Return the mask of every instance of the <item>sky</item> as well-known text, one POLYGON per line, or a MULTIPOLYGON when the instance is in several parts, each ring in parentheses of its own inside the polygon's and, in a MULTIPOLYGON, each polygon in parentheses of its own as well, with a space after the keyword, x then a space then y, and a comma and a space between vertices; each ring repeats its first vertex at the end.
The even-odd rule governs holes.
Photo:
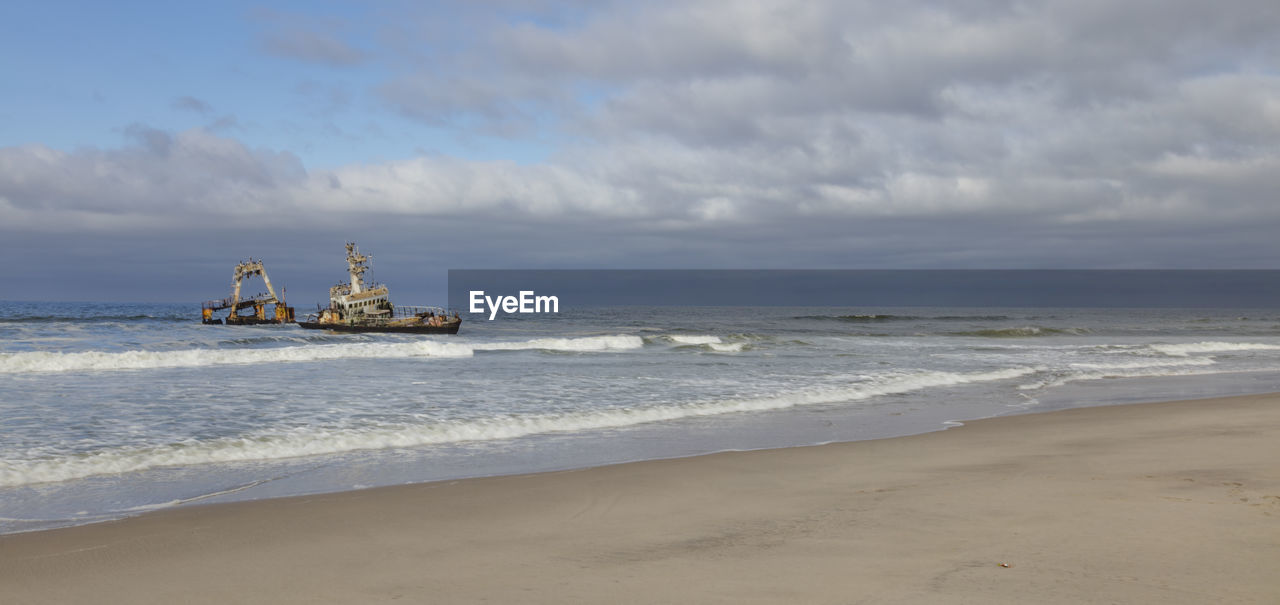
POLYGON ((324 301, 328 286, 344 279, 344 242, 356 240, 396 299, 442 292, 447 269, 528 268, 1011 269, 1280 269, 1280 6, 1273 1, 806 1, 246 2, 50 2, 0 3, 0 283, 0 300, 198 301, 226 296, 236 261, 263 258, 274 283, 286 284, 294 300, 324 301))

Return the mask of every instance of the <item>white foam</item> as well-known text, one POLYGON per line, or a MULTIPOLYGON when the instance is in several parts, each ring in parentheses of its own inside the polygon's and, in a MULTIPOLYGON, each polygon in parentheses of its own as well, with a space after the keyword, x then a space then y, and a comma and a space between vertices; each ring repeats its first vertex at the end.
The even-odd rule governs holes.
POLYGON ((641 348, 644 344, 643 339, 638 336, 630 335, 607 335, 575 338, 543 338, 526 341, 516 342, 480 343, 471 345, 474 350, 496 351, 501 350, 547 350, 573 352, 617 350, 625 350, 641 348))
POLYGON ((46 352, 28 352, 0 355, 0 373, 137 370, 149 369, 268 363, 273 362, 298 362, 356 358, 455 357, 470 357, 474 351, 465 345, 432 341, 417 341, 401 343, 362 343, 296 346, 261 349, 191 349, 171 351, 147 351, 139 350, 116 352, 91 351, 72 353, 46 352))
POLYGON ((668 335, 667 338, 673 342, 679 344, 699 345, 708 344, 718 344, 722 342, 719 337, 711 335, 668 335))
POLYGON ((741 352, 748 343, 744 342, 735 342, 725 343, 720 337, 712 335, 673 335, 669 334, 660 336, 656 340, 664 341, 680 345, 686 345, 701 346, 716 352, 729 353, 741 352))
POLYGON ((1200 366, 1215 365, 1215 361, 1210 358, 1202 357, 1188 358, 1179 359, 1150 359, 1138 361, 1107 363, 1090 363, 1082 362, 1069 364, 1071 368, 1091 370, 1121 370, 1166 367, 1187 366, 1200 366))
POLYGON ((475 420, 431 423, 373 428, 302 428, 205 441, 192 440, 153 447, 114 448, 89 454, 32 460, 0 460, 0 487, 71 480, 98 475, 132 472, 162 467, 277 459, 375 449, 409 447, 482 440, 498 440, 551 432, 608 429, 647 423, 740 412, 774 410, 807 405, 849 402, 931 388, 1012 379, 1037 371, 1033 368, 1011 368, 979 373, 922 372, 871 377, 845 387, 787 393, 752 398, 694 401, 686 403, 600 411, 503 416, 475 420))
POLYGON ((1176 344, 1155 344, 1149 345, 1151 349, 1170 356, 1185 357, 1195 353, 1210 353, 1255 350, 1280 350, 1280 345, 1257 343, 1239 343, 1208 341, 1205 342, 1176 344))
POLYGON ((636 335, 612 335, 577 338, 547 338, 524 341, 468 344, 427 340, 395 343, 351 343, 295 346, 257 349, 190 349, 171 351, 150 351, 138 350, 115 352, 93 351, 71 353, 51 352, 25 352, 0 355, 0 374, 11 373, 136 370, 282 362, 301 362, 348 359, 435 357, 471 357, 476 350, 494 351, 506 350, 601 351, 635 349, 643 346, 643 340, 636 335))
POLYGON ((1190 358, 1186 359, 1156 359, 1134 362, 1105 364, 1091 363, 1071 363, 1071 371, 1050 376, 1038 382, 1019 385, 1019 390, 1034 390, 1065 385, 1071 382, 1120 378, 1136 378, 1214 374, 1219 371, 1196 370, 1192 368, 1217 365, 1215 361, 1209 358, 1190 358))

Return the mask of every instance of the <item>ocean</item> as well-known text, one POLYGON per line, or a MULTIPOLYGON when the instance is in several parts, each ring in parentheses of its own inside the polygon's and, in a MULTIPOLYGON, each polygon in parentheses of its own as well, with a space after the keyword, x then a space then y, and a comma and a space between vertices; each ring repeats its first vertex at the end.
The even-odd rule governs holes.
POLYGON ((962 420, 1079 406, 1280 391, 1280 309, 910 307, 569 307, 553 315, 467 316, 458 336, 333 334, 291 326, 202 326, 198 304, 51 303, 0 302, 0 534, 28 531, 113 519, 172 506, 306 494, 468 477, 567 469, 723 451, 810 445, 942 430, 962 420))

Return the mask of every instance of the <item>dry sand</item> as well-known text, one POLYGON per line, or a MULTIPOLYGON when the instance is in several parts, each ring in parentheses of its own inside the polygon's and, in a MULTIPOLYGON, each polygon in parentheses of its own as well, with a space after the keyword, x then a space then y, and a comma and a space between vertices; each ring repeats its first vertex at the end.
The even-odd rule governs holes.
POLYGON ((552 603, 1280 603, 1280 394, 1223 399, 1082 409, 977 421, 961 428, 918 436, 807 448, 721 454, 556 473, 447 482, 308 497, 175 509, 118 522, 0 537, 0 602, 8 603, 552 603))

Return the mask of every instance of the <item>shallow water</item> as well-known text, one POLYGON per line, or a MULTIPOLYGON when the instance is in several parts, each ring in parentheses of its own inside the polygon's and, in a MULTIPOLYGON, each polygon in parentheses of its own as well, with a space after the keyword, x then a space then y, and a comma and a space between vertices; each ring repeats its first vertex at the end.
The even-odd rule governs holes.
POLYGON ((459 336, 338 335, 286 326, 204 326, 194 305, 0 302, 0 532, 24 531, 116 517, 175 504, 290 495, 439 479, 582 467, 624 461, 882 437, 941 429, 951 420, 1082 405, 1280 390, 1280 313, 1260 310, 920 308, 571 308, 556 316, 467 317, 459 336))

